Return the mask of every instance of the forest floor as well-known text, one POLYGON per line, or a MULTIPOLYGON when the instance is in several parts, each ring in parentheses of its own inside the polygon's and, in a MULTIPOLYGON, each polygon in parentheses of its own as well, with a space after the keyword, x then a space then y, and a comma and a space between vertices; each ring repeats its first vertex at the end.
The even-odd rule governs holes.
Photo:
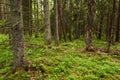
MULTIPOLYGON (((120 43, 117 43, 111 47, 112 54, 105 53, 98 50, 99 51, 91 52, 87 52, 83 51, 85 45, 84 40, 76 40, 69 42, 60 42, 60 45, 58 46, 53 45, 55 44, 51 44, 51 46, 48 46, 44 44, 44 38, 42 35, 38 38, 31 37, 31 38, 27 36, 25 37, 26 49, 26 54, 28 62, 29 63, 28 66, 29 67, 27 71, 21 70, 10 75, 5 77, 6 74, 12 69, 13 63, 12 64, 13 58, 12 49, 10 45, 9 44, 8 36, 6 35, 0 35, 0 80, 120 80, 120 55, 114 53, 114 50, 120 50, 120 43)), ((107 46, 104 45, 108 44, 103 40, 94 40, 93 42, 95 46, 103 49, 107 46)))

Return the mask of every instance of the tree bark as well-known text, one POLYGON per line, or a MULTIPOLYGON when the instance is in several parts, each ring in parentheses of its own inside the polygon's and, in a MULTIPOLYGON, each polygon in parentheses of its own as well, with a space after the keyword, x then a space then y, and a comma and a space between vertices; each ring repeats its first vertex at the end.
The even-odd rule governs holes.
POLYGON ((32 25, 32 0, 23 0, 22 4, 23 6, 23 10, 22 8, 23 12, 23 20, 24 28, 26 33, 29 33, 30 36, 32 36, 32 27, 31 29, 32 25))
POLYGON ((1 0, 1 13, 2 19, 5 19, 5 12, 4 8, 5 8, 4 0, 1 0))
POLYGON ((102 23, 103 25, 103 20, 104 16, 101 16, 100 21, 99 31, 98 35, 98 39, 101 39, 102 37, 102 31, 103 27, 102 23))
POLYGON ((59 37, 58 24, 58 0, 54 0, 54 6, 55 18, 55 33, 56 31, 55 38, 55 42, 58 46, 59 41, 59 37))
POLYGON ((116 32, 116 36, 115 41, 118 42, 120 41, 120 0, 119 1, 119 5, 118 12, 117 23, 116 32))
POLYGON ((58 0, 58 22, 59 34, 59 38, 61 41, 62 37, 63 35, 64 37, 63 33, 63 29, 62 18, 62 0, 58 0))
POLYGON ((115 41, 113 41, 114 35, 114 25, 115 13, 115 8, 116 6, 115 5, 116 1, 114 0, 112 0, 112 10, 110 18, 110 23, 108 36, 108 42, 107 51, 111 50, 110 49, 111 44, 115 41))
POLYGON ((49 5, 49 1, 48 0, 44 0, 44 8, 45 22, 45 39, 47 44, 50 44, 51 42, 51 34, 50 21, 50 14, 49 5))
POLYGON ((2 15, 1 6, 2 2, 1 4, 2 1, 0 0, 0 21, 2 19, 2 15))
POLYGON ((33 22, 32 19, 33 21, 32 12, 32 0, 29 0, 29 35, 32 36, 32 30, 33 22))
POLYGON ((38 37, 39 29, 39 19, 38 21, 39 18, 38 13, 39 15, 38 6, 38 0, 34 0, 34 22, 35 34, 36 39, 38 37))
POLYGON ((11 10, 11 26, 12 40, 12 44, 14 56, 14 69, 20 68, 24 68, 26 65, 25 49, 25 47, 23 35, 23 24, 22 9, 22 0, 10 0, 11 10))
POLYGON ((93 29, 94 15, 94 7, 95 1, 94 0, 90 0, 88 6, 88 21, 87 32, 86 36, 87 34, 86 43, 86 50, 89 51, 92 47, 92 33, 93 35, 92 31, 93 33, 93 29))

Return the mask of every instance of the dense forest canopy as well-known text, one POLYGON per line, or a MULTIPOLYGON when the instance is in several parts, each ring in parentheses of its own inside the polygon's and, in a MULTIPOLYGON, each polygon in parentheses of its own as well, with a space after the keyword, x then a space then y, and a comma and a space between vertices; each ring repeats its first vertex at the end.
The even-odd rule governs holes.
MULTIPOLYGON (((10 47, 9 50, 13 54, 11 58, 12 60, 13 58, 12 70, 4 75, 7 76, 11 74, 13 74, 19 69, 25 69, 25 71, 28 71, 30 67, 29 68, 30 63, 28 59, 29 55, 29 50, 31 47, 36 48, 36 47, 40 49, 40 50, 47 47, 48 51, 48 52, 55 47, 58 47, 64 44, 65 42, 64 46, 70 46, 66 43, 73 43, 75 48, 78 48, 74 45, 78 45, 83 47, 78 49, 80 49, 79 54, 81 53, 85 53, 94 52, 94 54, 98 52, 109 54, 115 54, 120 55, 120 4, 120 0, 0 0, 0 33, 1 39, 0 44, 3 44, 4 46, 8 45, 10 47), (101 42, 102 47, 97 44, 96 42, 101 42), (4 40, 5 38, 5 42, 4 44, 4 40), (79 43, 76 42, 78 41, 79 43), (115 46, 114 48, 112 47, 115 46)), ((3 68, 1 67, 0 67, 1 70, 3 68)), ((65 47, 61 47, 59 48, 63 48, 65 47)), ((69 47, 65 50, 69 49, 69 47)), ((75 79, 71 79, 69 80, 73 80, 75 79)), ((38 56, 41 57, 42 55, 38 56)), ((59 54, 59 49, 58 52, 59 54)), ((33 80, 35 79, 30 79, 33 80)))
MULTIPOLYGON (((85 36, 87 28, 87 27, 89 24, 89 19, 90 15, 93 16, 93 36, 94 34, 96 38, 100 39, 102 38, 107 39, 110 33, 109 34, 109 30, 110 30, 111 34, 113 34, 115 43, 116 42, 119 42, 119 4, 119 0, 113 0, 109 1, 103 0, 95 0, 91 1, 83 0, 70 0, 72 1, 66 0, 58 0, 58 10, 57 8, 58 13, 58 17, 59 33, 60 40, 63 39, 65 40, 63 41, 70 41, 68 40, 78 39, 81 35, 85 36), (114 28, 114 33, 111 32, 110 28, 111 25, 113 29, 114 28)), ((45 14, 44 16, 45 11, 44 10, 44 6, 47 4, 44 4, 44 0, 24 0, 21 5, 22 7, 22 11, 24 27, 24 33, 29 33, 29 35, 33 33, 39 33, 44 32, 45 28, 44 22, 45 14)), ((1 18, 0 24, 3 30, 1 30, 1 33, 8 33, 8 29, 5 28, 10 28, 5 26, 10 24, 10 22, 9 21, 11 13, 10 5, 13 5, 13 3, 10 4, 10 1, 8 0, 1 0, 1 5, 0 10, 1 8, 0 14, 1 14, 0 18, 1 18)), ((49 0, 49 7, 50 23, 50 27, 52 35, 53 37, 55 33, 54 26, 55 28, 55 18, 54 20, 55 13, 54 8, 55 8, 54 4, 54 0, 49 0)))

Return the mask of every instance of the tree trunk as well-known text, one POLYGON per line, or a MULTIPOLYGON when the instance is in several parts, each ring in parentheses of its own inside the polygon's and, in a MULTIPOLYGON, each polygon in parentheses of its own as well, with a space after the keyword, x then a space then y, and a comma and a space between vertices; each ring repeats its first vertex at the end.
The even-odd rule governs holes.
POLYGON ((50 21, 50 14, 49 5, 49 1, 48 0, 44 0, 44 8, 45 20, 45 35, 46 43, 49 44, 51 43, 51 34, 50 21))
MULTIPOLYGON (((2 1, 0 0, 0 14, 2 14, 1 7, 2 1)), ((2 15, 0 15, 0 21, 2 19, 2 15)))
POLYGON ((12 44, 14 56, 14 69, 18 68, 22 68, 26 66, 26 61, 25 52, 25 48, 23 34, 23 25, 22 10, 22 0, 10 0, 11 8, 11 26, 12 40, 12 44))
POLYGON ((62 36, 65 36, 63 34, 63 30, 62 17, 62 0, 58 0, 58 14, 59 12, 58 17, 58 24, 59 28, 58 26, 59 30, 59 38, 61 41, 62 37, 62 36))
POLYGON ((23 20, 24 28, 25 32, 28 32, 29 28, 29 4, 28 0, 23 0, 22 3, 23 7, 22 11, 23 9, 23 20))
POLYGON ((115 13, 115 5, 116 1, 114 0, 112 0, 112 10, 110 18, 110 23, 108 36, 108 42, 107 51, 111 50, 110 49, 111 44, 113 43, 114 31, 114 25, 115 13))
POLYGON ((59 39, 61 40, 63 38, 65 42, 67 41, 66 36, 65 30, 63 22, 63 7, 62 3, 63 1, 62 0, 58 0, 58 23, 59 35, 59 39))
POLYGON ((2 19, 2 15, 1 6, 2 2, 1 4, 2 1, 0 0, 0 21, 2 19))
POLYGON ((118 12, 117 23, 116 32, 116 36, 115 41, 118 42, 119 42, 120 38, 120 0, 119 1, 119 5, 118 12))
POLYGON ((88 21, 87 32, 86 45, 86 50, 89 51, 92 47, 92 36, 93 28, 94 14, 94 7, 95 1, 94 0, 90 0, 89 4, 88 5, 88 21))
POLYGON ((55 33, 56 31, 55 38, 55 42, 58 46, 59 41, 59 37, 58 26, 58 0, 54 0, 54 6, 55 18, 55 33))
POLYGON ((98 39, 101 39, 102 35, 103 24, 102 26, 103 22, 103 20, 104 16, 101 16, 100 21, 99 31, 98 35, 98 39))
POLYGON ((39 20, 38 13, 39 15, 38 8, 38 0, 34 0, 34 22, 35 34, 36 39, 38 37, 39 29, 39 21, 38 18, 39 20))
POLYGON ((22 5, 23 3, 23 20, 24 28, 26 33, 29 33, 29 36, 32 36, 32 29, 31 31, 32 27, 31 29, 32 25, 32 0, 23 0, 22 5))
POLYGON ((68 38, 71 42, 72 40, 72 15, 73 11, 72 13, 73 8, 73 4, 74 5, 72 1, 73 0, 71 0, 69 4, 68 13, 69 11, 69 18, 68 29, 69 27, 68 31, 69 35, 68 33, 68 38))
POLYGON ((5 7, 4 0, 1 0, 1 13, 2 19, 5 19, 5 8, 4 10, 5 7))
POLYGON ((32 30, 33 22, 32 19, 33 21, 32 12, 32 0, 29 0, 29 36, 32 36, 32 30))

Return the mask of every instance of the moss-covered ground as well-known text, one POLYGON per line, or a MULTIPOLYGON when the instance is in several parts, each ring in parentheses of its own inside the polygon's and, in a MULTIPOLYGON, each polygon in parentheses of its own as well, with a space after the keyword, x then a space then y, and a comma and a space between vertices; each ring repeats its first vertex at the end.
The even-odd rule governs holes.
MULTIPOLYGON (((10 45, 9 44, 8 36, 6 35, 0 35, 0 80, 120 80, 120 55, 112 54, 110 54, 98 51, 92 52, 85 52, 83 51, 85 44, 84 40, 76 40, 69 42, 60 42, 59 46, 55 46, 54 43, 49 46, 48 47, 45 43, 44 45, 44 38, 41 34, 41 36, 37 38, 31 37, 26 36, 25 42, 26 44, 26 55, 28 63, 29 63, 28 66, 29 67, 27 71, 21 70, 18 71, 5 77, 6 74, 12 69, 13 63, 13 58, 12 49, 10 45)), ((101 40, 94 40, 93 42, 96 47, 105 48, 107 43, 105 41, 101 40)), ((111 47, 111 50, 120 50, 120 43, 117 43, 111 47)))

